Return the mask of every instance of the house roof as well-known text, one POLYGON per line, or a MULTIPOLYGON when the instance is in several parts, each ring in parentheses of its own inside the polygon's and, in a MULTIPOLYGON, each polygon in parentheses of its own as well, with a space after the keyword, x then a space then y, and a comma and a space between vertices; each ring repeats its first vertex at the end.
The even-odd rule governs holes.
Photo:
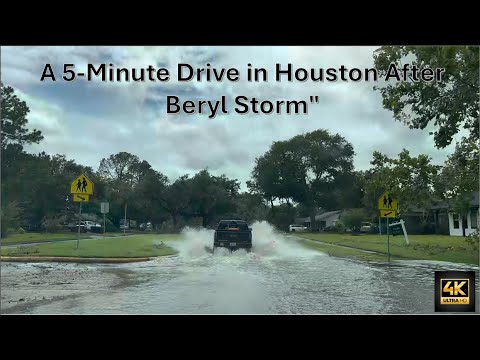
MULTIPOLYGON (((338 210, 334 211, 331 211, 323 213, 319 215, 316 215, 315 218, 316 221, 321 221, 326 219, 330 217, 341 213, 344 210, 338 210)), ((297 219, 304 222, 308 222, 310 221, 310 217, 306 217, 308 218, 305 218, 297 219)))
POLYGON ((334 215, 340 214, 343 210, 338 210, 336 211, 332 211, 324 213, 320 215, 318 215, 314 218, 318 221, 319 220, 323 220, 330 217, 334 215))
MULTIPOLYGON (((448 201, 437 201, 431 208, 430 206, 430 210, 447 210, 451 207, 448 201)), ((479 206, 479 192, 475 192, 471 194, 470 206, 474 208, 478 208, 479 206)), ((415 207, 411 207, 408 213, 416 213, 423 212, 423 209, 415 207)))

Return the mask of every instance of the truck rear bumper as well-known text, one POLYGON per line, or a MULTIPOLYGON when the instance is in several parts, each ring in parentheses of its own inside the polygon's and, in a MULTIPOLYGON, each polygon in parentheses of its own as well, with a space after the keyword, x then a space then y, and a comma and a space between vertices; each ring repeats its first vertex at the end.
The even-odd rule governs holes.
POLYGON ((252 248, 252 244, 251 242, 233 241, 215 241, 213 245, 214 247, 215 248, 220 247, 227 248, 231 250, 240 249, 250 249, 252 248))

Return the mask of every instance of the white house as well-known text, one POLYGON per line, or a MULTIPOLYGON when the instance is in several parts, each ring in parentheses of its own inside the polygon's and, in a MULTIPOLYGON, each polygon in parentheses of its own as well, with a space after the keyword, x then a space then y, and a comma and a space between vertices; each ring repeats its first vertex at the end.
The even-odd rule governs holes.
MULTIPOLYGON (((340 216, 343 211, 344 210, 339 210, 335 211, 331 211, 318 215, 315 216, 315 220, 320 230, 326 227, 333 226, 335 225, 340 216)), ((305 226, 310 229, 310 217, 302 219, 305 226)))
POLYGON ((451 236, 467 236, 472 233, 478 230, 480 225, 479 193, 477 191, 472 197, 471 205, 468 213, 463 215, 457 214, 453 212, 448 212, 449 224, 449 231, 451 236))

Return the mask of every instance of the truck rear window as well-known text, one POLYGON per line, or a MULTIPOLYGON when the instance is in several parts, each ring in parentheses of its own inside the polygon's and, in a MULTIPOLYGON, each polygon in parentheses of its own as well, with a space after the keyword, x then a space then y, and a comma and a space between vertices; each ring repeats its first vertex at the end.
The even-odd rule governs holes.
POLYGON ((241 231, 246 231, 248 230, 248 226, 246 223, 230 222, 220 222, 217 229, 219 230, 238 229, 241 231))

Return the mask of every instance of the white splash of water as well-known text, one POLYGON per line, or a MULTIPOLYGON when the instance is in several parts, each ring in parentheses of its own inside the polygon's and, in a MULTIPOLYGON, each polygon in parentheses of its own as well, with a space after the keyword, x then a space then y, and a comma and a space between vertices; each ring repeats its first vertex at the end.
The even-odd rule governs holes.
POLYGON ((305 257, 318 255, 318 252, 305 248, 292 237, 277 231, 270 223, 263 221, 261 222, 256 222, 252 225, 253 243, 253 249, 254 255, 264 257, 305 257))
MULTIPOLYGON (((275 230, 273 226, 265 221, 260 222, 256 222, 251 225, 253 244, 252 252, 248 253, 242 249, 232 252, 227 249, 221 248, 216 248, 213 256, 218 257, 246 257, 259 258, 306 257, 318 255, 318 252, 304 247, 298 243, 295 239, 275 230)), ((199 228, 185 228, 182 232, 184 240, 172 242, 169 246, 173 247, 178 251, 180 256, 186 258, 202 258, 206 256, 212 256, 212 251, 214 234, 214 230, 199 228)))

